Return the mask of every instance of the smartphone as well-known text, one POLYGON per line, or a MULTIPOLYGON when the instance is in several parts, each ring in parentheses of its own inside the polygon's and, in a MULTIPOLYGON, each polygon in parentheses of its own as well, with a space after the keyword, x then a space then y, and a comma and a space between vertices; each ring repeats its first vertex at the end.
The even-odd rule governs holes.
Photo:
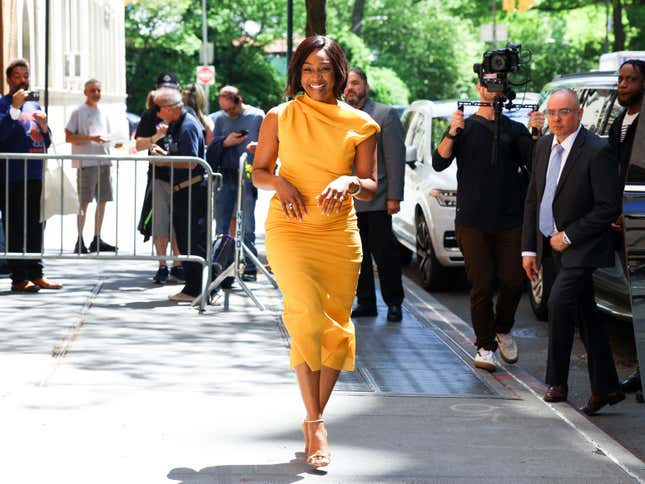
POLYGON ((38 91, 28 91, 26 96, 25 101, 34 101, 38 102, 40 97, 38 91))
POLYGON ((241 135, 239 136, 244 136, 248 134, 248 130, 246 130, 242 129, 242 130, 237 131, 237 134, 241 135))

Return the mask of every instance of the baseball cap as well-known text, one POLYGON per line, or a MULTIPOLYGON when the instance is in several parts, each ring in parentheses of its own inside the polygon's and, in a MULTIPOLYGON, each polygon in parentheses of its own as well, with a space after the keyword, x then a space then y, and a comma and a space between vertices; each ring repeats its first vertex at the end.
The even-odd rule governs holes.
POLYGON ((157 79, 156 84, 156 88, 164 87, 168 87, 178 89, 179 85, 178 84, 178 80, 176 74, 170 71, 165 71, 160 73, 157 79))

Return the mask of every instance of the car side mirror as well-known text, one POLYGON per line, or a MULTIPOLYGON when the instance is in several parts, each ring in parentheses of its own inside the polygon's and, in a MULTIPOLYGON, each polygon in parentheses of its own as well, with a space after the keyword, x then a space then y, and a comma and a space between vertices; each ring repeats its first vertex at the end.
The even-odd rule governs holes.
POLYGON ((405 160, 408 165, 412 168, 416 168, 417 156, 417 150, 415 146, 406 146, 405 160))

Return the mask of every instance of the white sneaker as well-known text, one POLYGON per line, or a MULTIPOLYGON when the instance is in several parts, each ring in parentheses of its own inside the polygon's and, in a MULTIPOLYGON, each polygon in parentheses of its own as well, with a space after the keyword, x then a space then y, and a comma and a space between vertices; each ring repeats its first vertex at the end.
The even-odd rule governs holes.
POLYGON ((497 362, 494 352, 480 347, 477 351, 474 361, 475 367, 486 370, 492 372, 496 370, 497 362))
POLYGON ((518 362, 518 349, 516 344, 511 334, 510 333, 506 334, 497 333, 496 338, 500 355, 505 362, 511 364, 518 362))
POLYGON ((195 297, 188 294, 182 292, 178 292, 178 293, 168 296, 169 301, 180 302, 192 302, 195 297))

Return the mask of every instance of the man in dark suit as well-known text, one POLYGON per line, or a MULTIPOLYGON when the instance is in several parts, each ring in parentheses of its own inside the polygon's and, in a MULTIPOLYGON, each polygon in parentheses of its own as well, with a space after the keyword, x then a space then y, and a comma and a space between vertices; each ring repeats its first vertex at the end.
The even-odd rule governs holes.
MULTIPOLYGON (((632 59, 626 61, 620 66, 617 85, 618 97, 618 103, 625 108, 612 124, 609 130, 609 144, 617 154, 620 172, 623 182, 620 188, 621 197, 624 187, 624 183, 631 155, 643 97, 645 90, 645 61, 632 59)), ((617 220, 611 226, 616 232, 616 248, 623 257, 623 266, 625 268, 623 226, 623 218, 622 213, 617 220)), ((632 393, 641 389, 640 369, 638 369, 622 383, 622 390, 626 393, 632 393)))
POLYGON ((354 68, 349 71, 347 84, 344 94, 345 99, 350 105, 367 113, 380 125, 381 130, 377 136, 378 189, 373 200, 369 202, 355 200, 355 205, 358 216, 358 224, 362 242, 363 258, 357 291, 358 304, 352 312, 352 317, 373 316, 377 315, 375 289, 372 265, 372 255, 377 265, 382 296, 388 307, 387 321, 396 322, 403 320, 401 306, 404 297, 402 285, 401 266, 398 244, 392 231, 392 215, 399 212, 404 188, 405 158, 404 131, 396 111, 392 107, 371 101, 368 97, 369 87, 365 73, 359 68, 354 68))
POLYGON ((551 134, 540 139, 535 146, 532 173, 525 205, 522 243, 523 269, 532 281, 537 275, 540 264, 552 264, 556 275, 549 299, 549 342, 546 381, 548 388, 543 399, 551 403, 567 400, 569 366, 576 321, 587 352, 592 394, 582 411, 588 415, 594 414, 606 405, 618 403, 625 398, 620 388, 606 329, 598 317, 594 297, 592 274, 596 268, 611 266, 613 262, 613 248, 610 226, 620 212, 618 184, 618 172, 612 151, 604 141, 580 125, 582 112, 575 93, 567 88, 553 91, 548 100, 546 113, 551 134))

